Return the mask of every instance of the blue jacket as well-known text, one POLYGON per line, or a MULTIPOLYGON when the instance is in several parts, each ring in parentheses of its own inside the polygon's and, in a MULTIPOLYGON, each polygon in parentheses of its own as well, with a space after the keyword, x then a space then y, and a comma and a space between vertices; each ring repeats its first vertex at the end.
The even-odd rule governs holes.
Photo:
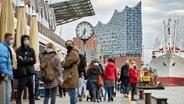
POLYGON ((10 52, 11 52, 8 44, 4 41, 1 43, 0 44, 0 73, 6 75, 4 76, 8 76, 9 79, 13 79, 12 65, 11 62, 12 64, 11 60, 11 56, 10 52))

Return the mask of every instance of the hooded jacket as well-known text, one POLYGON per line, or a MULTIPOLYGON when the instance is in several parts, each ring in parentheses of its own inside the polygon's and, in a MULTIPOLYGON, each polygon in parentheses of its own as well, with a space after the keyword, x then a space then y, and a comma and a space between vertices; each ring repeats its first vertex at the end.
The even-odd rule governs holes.
POLYGON ((117 71, 116 66, 114 63, 110 62, 108 62, 105 68, 104 79, 107 80, 113 80, 117 81, 118 79, 117 71))
POLYGON ((34 49, 30 47, 29 46, 25 47, 23 41, 24 43, 24 39, 27 38, 29 39, 29 36, 25 35, 24 34, 21 38, 21 46, 16 50, 17 58, 17 70, 16 74, 17 78, 20 77, 26 76, 29 75, 33 75, 35 71, 34 69, 34 65, 36 62, 36 58, 34 49), (21 56, 22 58, 22 59, 20 58, 21 56))
POLYGON ((129 70, 130 74, 130 83, 138 83, 138 73, 137 69, 130 68, 129 70))

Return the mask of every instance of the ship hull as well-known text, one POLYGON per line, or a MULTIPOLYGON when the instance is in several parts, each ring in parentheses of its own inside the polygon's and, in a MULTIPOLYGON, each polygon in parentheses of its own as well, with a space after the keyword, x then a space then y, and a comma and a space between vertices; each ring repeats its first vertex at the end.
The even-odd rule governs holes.
POLYGON ((156 58, 152 59, 151 63, 150 64, 151 68, 156 71, 159 76, 158 79, 159 83, 160 82, 164 85, 184 85, 184 58, 173 53, 166 53, 168 54, 164 54, 156 58))

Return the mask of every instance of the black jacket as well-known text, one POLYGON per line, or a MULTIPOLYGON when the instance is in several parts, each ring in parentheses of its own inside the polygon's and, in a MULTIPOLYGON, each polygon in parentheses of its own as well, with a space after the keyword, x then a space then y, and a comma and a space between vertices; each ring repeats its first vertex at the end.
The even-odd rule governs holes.
MULTIPOLYGON (((17 69, 16 76, 17 78, 29 75, 33 75, 35 73, 34 66, 35 62, 36 64, 36 58, 34 49, 30 48, 29 45, 26 49, 23 45, 23 39, 21 39, 21 43, 22 45, 16 50, 17 60, 17 64, 18 62, 17 67, 18 67, 17 69), (21 57, 24 59, 19 58, 21 57)), ((21 37, 24 38, 26 37, 21 37)))
POLYGON ((124 83, 129 83, 130 75, 125 76, 124 74, 124 70, 125 71, 129 73, 129 65, 126 64, 122 66, 121 70, 120 77, 119 81, 122 81, 124 83))

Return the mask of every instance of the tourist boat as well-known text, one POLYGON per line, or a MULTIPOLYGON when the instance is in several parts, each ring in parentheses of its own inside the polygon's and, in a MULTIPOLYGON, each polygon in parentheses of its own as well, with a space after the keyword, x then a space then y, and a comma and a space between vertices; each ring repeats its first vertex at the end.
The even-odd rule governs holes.
POLYGON ((152 52, 152 59, 150 63, 150 66, 152 70, 158 74, 158 76, 159 76, 157 81, 161 82, 164 85, 184 85, 184 52, 181 47, 180 40, 178 36, 178 26, 179 20, 174 20, 174 21, 169 18, 167 22, 165 20, 163 23, 163 35, 159 37, 162 37, 161 42, 158 37, 156 40, 155 48, 152 52))

